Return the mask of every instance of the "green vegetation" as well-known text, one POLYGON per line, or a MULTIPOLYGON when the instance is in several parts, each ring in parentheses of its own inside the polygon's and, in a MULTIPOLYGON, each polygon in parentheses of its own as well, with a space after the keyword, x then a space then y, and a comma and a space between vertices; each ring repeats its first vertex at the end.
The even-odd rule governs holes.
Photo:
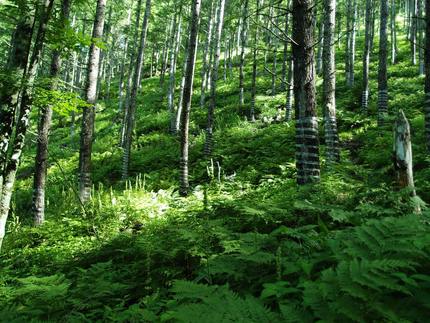
MULTIPOLYGON (((77 155, 75 138, 70 139, 66 128, 56 127, 52 135, 50 153, 53 163, 49 171, 47 222, 39 228, 31 228, 28 211, 31 192, 31 180, 28 175, 34 153, 32 149, 26 152, 17 188, 4 252, 1 258, 0 292, 1 322, 42 321, 84 322, 97 321, 138 322, 142 321, 235 322, 316 321, 425 321, 430 309, 430 239, 427 209, 419 216, 413 214, 414 203, 425 203, 419 199, 411 200, 406 192, 392 190, 391 144, 393 135, 389 126, 383 131, 376 128, 373 104, 369 118, 357 113, 356 88, 346 90, 339 79, 338 98, 342 160, 339 165, 323 168, 321 183, 299 189, 294 182, 294 126, 285 123, 270 125, 246 122, 237 117, 237 80, 220 81, 216 141, 213 159, 220 162, 220 183, 216 164, 213 169, 203 161, 203 138, 204 112, 194 107, 191 128, 193 194, 187 198, 179 198, 176 190, 177 140, 168 134, 168 116, 165 110, 164 88, 158 88, 158 78, 146 79, 139 100, 136 148, 130 169, 136 177, 125 184, 121 182, 118 168, 121 150, 111 143, 117 141, 118 125, 114 124, 116 101, 109 101, 97 116, 97 136, 94 149, 94 180, 97 186, 90 202, 84 208, 78 203, 74 189, 77 155)), ((391 111, 403 108, 412 121, 417 192, 424 201, 430 201, 428 159, 423 142, 423 118, 419 110, 422 97, 423 79, 415 76, 414 68, 402 62, 390 68, 390 106, 391 111)), ((274 97, 258 95, 257 106, 261 115, 274 116, 284 94, 274 97)), ((270 87, 265 74, 261 73, 258 82, 258 93, 265 93, 270 87)))

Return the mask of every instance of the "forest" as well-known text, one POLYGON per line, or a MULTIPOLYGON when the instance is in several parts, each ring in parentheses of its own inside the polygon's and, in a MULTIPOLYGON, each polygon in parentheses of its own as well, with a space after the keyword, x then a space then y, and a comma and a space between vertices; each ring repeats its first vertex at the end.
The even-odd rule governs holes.
POLYGON ((0 0, 0 322, 179 322, 212 323, 237 322, 428 322, 430 315, 430 83, 430 0, 0 0))

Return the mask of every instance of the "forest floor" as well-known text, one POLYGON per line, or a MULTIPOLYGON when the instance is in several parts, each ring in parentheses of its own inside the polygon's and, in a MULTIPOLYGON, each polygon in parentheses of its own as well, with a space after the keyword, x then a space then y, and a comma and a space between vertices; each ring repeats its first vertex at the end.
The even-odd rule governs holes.
MULTIPOLYGON (((361 52, 357 56, 355 85, 352 89, 345 86, 343 57, 339 49, 337 89, 338 123, 342 145, 342 162, 330 167, 324 161, 324 141, 321 142, 322 170, 321 183, 299 188, 295 182, 295 132, 293 123, 263 124, 263 117, 274 117, 285 102, 285 92, 270 96, 271 76, 263 72, 259 74, 257 95, 258 122, 250 123, 240 116, 237 73, 219 81, 217 98, 215 148, 211 163, 205 159, 203 151, 206 110, 199 107, 199 83, 195 84, 191 122, 190 173, 193 192, 189 198, 180 198, 177 191, 179 140, 168 132, 169 117, 166 101, 166 85, 160 88, 158 76, 144 80, 138 103, 138 115, 130 170, 133 175, 128 183, 121 182, 121 151, 118 145, 120 125, 116 99, 100 103, 97 116, 93 160, 94 195, 84 209, 76 200, 79 131, 71 138, 70 127, 55 126, 51 137, 47 222, 40 228, 31 227, 32 170, 35 151, 30 141, 21 169, 3 253, 0 259, 0 322, 95 322, 181 321, 186 322, 312 322, 320 319, 331 322, 365 321, 425 321, 430 311, 430 242, 429 213, 423 205, 423 215, 413 214, 416 204, 430 203, 430 160, 425 148, 423 112, 424 78, 418 75, 418 66, 411 66, 407 42, 403 38, 400 43, 399 63, 389 67, 389 114, 385 127, 378 129, 376 121, 377 47, 372 55, 370 108, 368 117, 361 114, 361 52), (419 198, 411 199, 408 192, 395 190, 392 162, 392 124, 398 109, 403 109, 411 122, 416 186, 419 198)), ((245 86, 250 89, 251 71, 248 67, 245 86)), ((317 81, 319 103, 323 84, 320 77, 317 81)))

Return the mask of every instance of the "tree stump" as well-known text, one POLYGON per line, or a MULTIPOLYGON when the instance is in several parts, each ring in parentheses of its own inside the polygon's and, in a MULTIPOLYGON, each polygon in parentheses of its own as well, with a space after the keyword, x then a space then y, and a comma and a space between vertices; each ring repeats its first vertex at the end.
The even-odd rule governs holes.
MULTIPOLYGON (((413 161, 412 154, 411 135, 409 123, 402 109, 400 110, 397 117, 394 128, 394 143, 393 147, 394 159, 393 157, 397 184, 400 189, 410 188, 411 192, 411 196, 415 198, 416 194, 413 177, 413 161)), ((418 214, 421 212, 420 208, 418 205, 415 210, 418 214)))

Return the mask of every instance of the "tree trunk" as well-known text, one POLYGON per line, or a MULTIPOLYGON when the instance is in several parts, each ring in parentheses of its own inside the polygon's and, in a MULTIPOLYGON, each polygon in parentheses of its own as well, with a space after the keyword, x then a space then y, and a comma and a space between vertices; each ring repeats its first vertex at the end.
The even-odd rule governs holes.
POLYGON ((425 10, 426 10, 426 26, 425 49, 425 81, 425 102, 424 106, 425 124, 426 143, 428 151, 430 151, 430 0, 426 0, 425 10))
POLYGON ((411 33, 410 38, 411 52, 411 60, 413 65, 417 65, 417 58, 416 60, 417 54, 417 26, 418 22, 417 21, 418 12, 417 11, 417 4, 418 0, 412 0, 411 21, 411 33))
POLYGON ((168 103, 168 109, 170 117, 170 122, 169 129, 172 134, 174 131, 174 121, 175 117, 174 100, 174 94, 176 86, 176 69, 181 38, 182 24, 182 20, 181 16, 182 12, 182 8, 181 6, 175 18, 174 32, 174 36, 172 46, 170 53, 170 61, 169 82, 169 86, 167 99, 168 103))
POLYGON ((257 23, 255 27, 254 36, 253 60, 252 76, 251 95, 251 103, 248 117, 250 122, 254 122, 255 120, 256 93, 257 70, 258 58, 258 43, 259 27, 258 25, 260 13, 260 0, 257 0, 256 7, 257 5, 256 12, 256 19, 257 23))
MULTIPOLYGON (((33 189, 33 208, 34 222, 36 226, 40 225, 44 222, 45 216, 45 191, 48 162, 48 145, 49 133, 52 122, 52 107, 49 105, 41 109, 38 130, 38 136, 35 163, 35 169, 33 189)), ((61 51, 57 49, 54 51, 51 63, 51 68, 50 75, 51 79, 49 87, 50 90, 57 90, 58 78, 61 66, 61 51)), ((63 0, 62 2, 61 17, 62 29, 64 29, 68 20, 70 11, 70 0, 63 0)))
POLYGON ((371 39, 372 12, 372 0, 366 0, 365 28, 365 38, 364 45, 363 62, 362 83, 363 81, 362 88, 362 100, 361 105, 363 112, 367 113, 368 108, 369 92, 369 71, 370 61, 371 39))
POLYGON ((286 99, 286 112, 285 119, 287 122, 291 121, 292 117, 292 104, 294 93, 294 61, 292 55, 290 55, 289 61, 288 82, 287 86, 288 86, 287 90, 286 99))
POLYGON ((139 29, 141 17, 142 0, 138 0, 137 5, 136 12, 136 16, 135 29, 133 37, 133 43, 134 47, 130 56, 129 66, 128 70, 126 86, 125 108, 124 111, 122 124, 120 136, 120 147, 124 147, 127 123, 129 111, 131 90, 134 70, 135 62, 137 51, 137 45, 139 33, 139 29))
POLYGON ((123 55, 121 61, 120 71, 119 86, 119 92, 118 96, 119 96, 118 100, 119 104, 118 109, 120 113, 123 111, 124 99, 123 101, 124 89, 124 82, 126 63, 127 58, 128 54, 129 36, 128 36, 131 23, 131 16, 132 12, 131 8, 133 7, 134 1, 135 0, 133 0, 130 8, 128 12, 127 24, 125 28, 125 35, 124 44, 123 55))
POLYGON ((188 43, 187 65, 185 71, 185 81, 183 95, 180 132, 181 138, 180 176, 180 193, 182 197, 188 195, 189 188, 188 167, 189 131, 189 120, 190 116, 192 92, 194 76, 195 64, 198 42, 199 20, 200 10, 201 4, 200 0, 194 0, 192 4, 192 13, 189 31, 190 31, 190 35, 188 43))
POLYGON ((83 108, 82 124, 81 129, 80 157, 79 180, 79 195, 82 202, 88 201, 91 189, 91 161, 93 134, 94 130, 95 111, 97 100, 97 88, 99 71, 100 55, 100 49, 97 45, 95 40, 100 39, 103 35, 106 1, 108 0, 98 0, 92 35, 93 40, 90 49, 88 63, 88 67, 85 94, 85 98, 88 106, 83 108))
POLYGON ((296 155, 297 181, 299 185, 319 181, 320 176, 318 125, 316 105, 315 75, 314 60, 314 51, 313 46, 314 42, 313 29, 314 23, 313 0, 293 0, 293 38, 295 41, 292 46, 294 59, 294 80, 296 116, 296 155))
POLYGON ((206 156, 210 156, 212 152, 213 148, 213 130, 215 113, 216 101, 216 88, 218 76, 219 63, 220 53, 220 46, 223 27, 224 18, 225 0, 220 0, 219 11, 217 18, 217 27, 215 32, 214 43, 215 44, 213 65, 212 69, 210 102, 208 110, 207 127, 206 131, 205 146, 205 152, 206 156))
POLYGON ((243 26, 241 32, 241 50, 240 55, 239 78, 239 109, 242 114, 244 111, 244 73, 245 57, 245 53, 247 42, 247 36, 248 14, 248 8, 249 2, 248 0, 244 0, 243 10, 242 15, 243 26))
POLYGON ((29 66, 22 82, 23 87, 19 107, 19 112, 12 149, 11 157, 7 161, 6 168, 4 172, 4 181, 2 188, 0 199, 0 251, 5 232, 6 223, 10 208, 11 199, 17 171, 24 146, 27 131, 29 127, 29 122, 33 99, 32 94, 33 87, 38 67, 41 59, 47 25, 51 15, 54 0, 44 0, 41 5, 42 6, 40 16, 38 29, 29 66))
MULTIPOLYGON (((394 128, 394 143, 393 147, 394 157, 394 166, 397 184, 400 189, 405 189, 407 188, 411 190, 411 196, 415 198, 416 194, 413 176, 413 160, 412 156, 411 133, 409 123, 403 111, 400 110, 397 117, 394 128)), ((421 213, 420 207, 416 205, 415 211, 417 213, 421 213)))
POLYGON ((396 8, 396 2, 395 0, 391 0, 391 62, 393 65, 397 63, 397 54, 398 50, 397 45, 397 41, 396 22, 396 15, 397 17, 396 8))
POLYGON ((126 126, 125 138, 123 156, 122 178, 125 179, 128 177, 129 166, 132 141, 132 133, 134 128, 136 107, 137 93, 140 85, 142 73, 142 69, 144 62, 144 54, 146 43, 147 33, 148 27, 151 8, 151 0, 146 0, 146 5, 144 17, 142 27, 139 48, 135 68, 133 80, 133 86, 131 91, 129 111, 126 126))
POLYGON ((383 125, 385 117, 388 111, 388 91, 387 68, 387 30, 388 8, 388 0, 381 0, 381 5, 380 34, 379 57, 378 80, 378 123, 380 126, 383 125))
MULTIPOLYGON (((283 55, 282 70, 282 81, 281 90, 286 92, 287 88, 287 73, 288 65, 287 67, 288 61, 288 45, 289 41, 286 37, 289 33, 289 16, 290 18, 289 12, 286 12, 285 15, 284 36, 285 40, 284 41, 283 55)), ((290 1, 288 1, 287 6, 287 8, 290 8, 290 1)))
POLYGON ((210 51, 211 45, 212 35, 214 27, 214 20, 215 12, 217 7, 214 0, 212 0, 211 4, 210 17, 208 17, 208 27, 207 36, 205 42, 204 50, 203 55, 203 63, 201 71, 201 89, 200 106, 203 108, 205 104, 206 84, 207 86, 206 79, 209 67, 208 60, 208 55, 210 55, 210 51))
POLYGON ((0 127, 0 193, 1 195, 4 179, 4 172, 6 167, 7 157, 15 120, 16 107, 18 100, 22 80, 24 75, 28 60, 32 35, 33 17, 25 15, 25 10, 23 7, 22 12, 23 16, 18 23, 12 37, 12 46, 9 55, 8 63, 6 69, 5 74, 9 76, 4 81, 0 90, 0 114, 1 118, 0 127))
POLYGON ((324 38, 323 61, 323 85, 324 89, 323 93, 325 125, 325 136, 327 160, 329 162, 338 162, 340 158, 339 153, 339 141, 337 129, 335 92, 336 82, 335 51, 334 46, 335 19, 336 11, 336 0, 324 0, 324 26, 325 33, 324 38))

